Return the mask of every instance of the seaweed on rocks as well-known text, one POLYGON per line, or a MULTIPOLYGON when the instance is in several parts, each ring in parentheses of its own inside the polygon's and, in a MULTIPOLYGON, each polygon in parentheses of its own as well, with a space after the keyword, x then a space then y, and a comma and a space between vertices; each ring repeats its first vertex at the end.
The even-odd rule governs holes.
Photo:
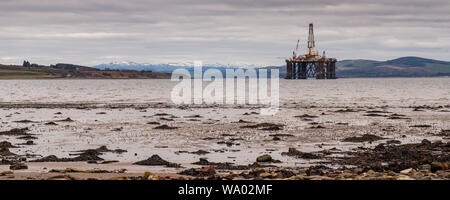
POLYGON ((178 129, 178 127, 171 127, 167 125, 160 125, 162 126, 158 126, 153 129, 157 129, 164 130, 169 130, 178 129))
POLYGON ((68 117, 68 118, 62 120, 58 120, 58 122, 74 122, 74 120, 72 120, 72 119, 68 117))
POLYGON ((344 142, 371 142, 386 139, 375 135, 369 134, 364 134, 364 135, 357 137, 359 136, 345 138, 343 141, 344 142))
POLYGON ((2 147, 1 149, 0 147, 0 156, 14 156, 17 155, 9 151, 9 148, 2 147))
POLYGON ((73 162, 92 161, 101 161, 105 159, 98 157, 98 155, 102 155, 97 151, 93 150, 86 150, 86 151, 80 154, 77 155, 79 156, 72 158, 58 158, 57 156, 53 155, 48 156, 38 159, 30 161, 31 162, 73 162))
POLYGON ((206 166, 212 166, 216 169, 223 170, 247 170, 257 168, 270 167, 274 167, 274 165, 262 165, 256 162, 252 164, 246 165, 234 165, 233 163, 225 162, 211 162, 209 161, 205 158, 200 158, 199 161, 193 163, 191 164, 206 166))
POLYGON ((0 141, 0 148, 19 148, 15 146, 10 143, 11 142, 6 141, 2 141, 1 143, 0 141))
POLYGON ((145 160, 139 161, 132 164, 138 165, 155 166, 164 166, 174 168, 178 168, 182 166, 179 164, 169 162, 161 158, 160 156, 156 155, 152 155, 151 157, 145 160))
POLYGON ((9 136, 20 136, 29 135, 28 133, 29 129, 27 128, 16 128, 6 131, 4 131, 0 132, 0 135, 9 136))
POLYGON ((249 125, 241 126, 241 128, 251 128, 263 130, 282 130, 282 128, 284 125, 277 124, 271 123, 260 123, 253 125, 249 125))

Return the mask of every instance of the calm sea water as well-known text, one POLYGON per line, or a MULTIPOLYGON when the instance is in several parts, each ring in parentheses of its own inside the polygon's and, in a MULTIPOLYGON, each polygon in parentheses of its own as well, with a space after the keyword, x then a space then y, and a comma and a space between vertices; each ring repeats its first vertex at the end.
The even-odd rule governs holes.
MULTIPOLYGON (((362 79, 313 80, 280 80, 280 103, 298 103, 324 105, 352 105, 356 104, 397 105, 450 104, 450 78, 382 78, 362 79)), ((60 103, 79 102, 102 103, 138 103, 161 102, 171 102, 170 95, 171 90, 178 83, 168 80, 74 80, 63 79, 59 80, 0 80, 0 103, 60 103)))

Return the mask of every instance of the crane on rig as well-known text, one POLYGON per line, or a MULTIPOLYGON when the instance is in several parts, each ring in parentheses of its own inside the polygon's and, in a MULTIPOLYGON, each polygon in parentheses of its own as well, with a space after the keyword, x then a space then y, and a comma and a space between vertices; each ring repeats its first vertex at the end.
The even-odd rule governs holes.
POLYGON ((293 52, 293 58, 294 60, 297 56, 298 48, 299 48, 299 44, 300 40, 298 40, 295 50, 293 52))

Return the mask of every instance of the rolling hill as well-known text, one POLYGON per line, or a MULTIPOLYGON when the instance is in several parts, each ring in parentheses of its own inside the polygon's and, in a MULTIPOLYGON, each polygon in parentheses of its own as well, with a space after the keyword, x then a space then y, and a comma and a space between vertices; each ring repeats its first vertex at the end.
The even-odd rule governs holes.
POLYGON ((84 79, 145 79, 170 78, 171 75, 168 73, 159 73, 148 71, 122 70, 99 70, 99 69, 82 66, 67 64, 60 64, 48 66, 38 65, 25 66, 11 65, 0 65, 0 79, 40 79, 61 78, 84 79))
MULTIPOLYGON (((135 78, 171 78, 170 74, 174 69, 183 68, 192 72, 194 67, 189 64, 181 63, 155 64, 143 64, 128 62, 111 63, 88 67, 66 64, 58 64, 55 66, 39 66, 41 65, 32 66, 0 65, 0 79, 17 78, 116 78, 120 79, 135 78)), ((358 77, 425 77, 450 76, 450 62, 416 57, 403 57, 386 61, 364 60, 343 60, 337 62, 337 78, 358 77)), ((213 69, 217 69, 224 73, 228 69, 248 69, 252 68, 261 69, 280 69, 280 77, 284 77, 286 73, 285 66, 273 66, 261 67, 250 65, 241 66, 233 65, 208 64, 203 66, 203 70, 213 69)))

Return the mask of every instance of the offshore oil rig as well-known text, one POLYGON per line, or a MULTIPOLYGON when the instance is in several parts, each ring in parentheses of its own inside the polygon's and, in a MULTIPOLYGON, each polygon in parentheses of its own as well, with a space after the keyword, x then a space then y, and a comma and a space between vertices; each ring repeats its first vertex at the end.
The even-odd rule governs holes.
POLYGON ((324 51, 321 57, 315 49, 314 31, 312 22, 309 25, 309 35, 307 45, 307 54, 297 56, 297 52, 299 47, 299 39, 297 45, 292 58, 286 60, 286 75, 285 79, 306 79, 310 77, 314 77, 317 79, 336 79, 336 65, 337 59, 333 58, 327 58, 324 51))

